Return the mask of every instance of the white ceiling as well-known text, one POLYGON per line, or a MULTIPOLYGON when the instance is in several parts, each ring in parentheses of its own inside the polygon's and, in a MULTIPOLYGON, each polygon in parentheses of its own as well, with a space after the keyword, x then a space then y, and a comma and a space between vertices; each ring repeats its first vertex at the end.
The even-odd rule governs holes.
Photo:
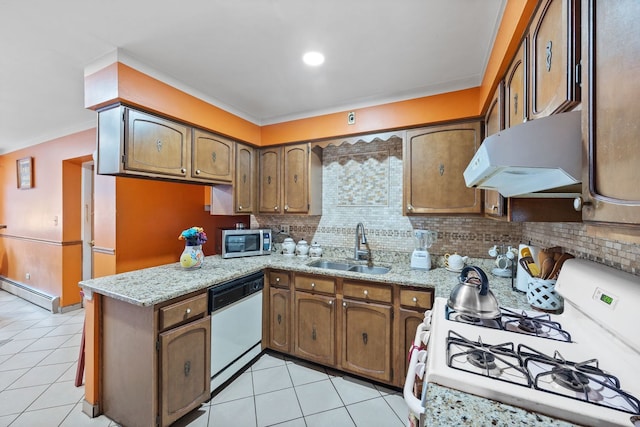
POLYGON ((99 0, 0 0, 0 154, 95 126, 95 113, 83 108, 83 75, 109 57, 114 57, 224 109, 260 125, 478 86, 481 81, 506 0, 99 0), (301 63, 302 54, 308 50, 322 51, 327 58, 320 68, 311 68, 301 63))

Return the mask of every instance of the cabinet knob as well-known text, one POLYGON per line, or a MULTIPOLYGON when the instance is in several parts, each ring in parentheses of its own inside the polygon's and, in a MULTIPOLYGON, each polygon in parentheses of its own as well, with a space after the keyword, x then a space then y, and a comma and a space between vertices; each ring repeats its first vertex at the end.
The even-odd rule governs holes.
POLYGON ((587 207, 592 206, 593 203, 589 201, 584 201, 584 200, 581 196, 577 196, 579 197, 574 198, 573 205, 574 209, 579 212, 583 210, 583 208, 587 207))
POLYGON ((407 211, 412 211, 414 209, 412 205, 410 204, 408 204, 407 207, 407 211))
POLYGON ((492 211, 496 211, 498 208, 498 206, 496 205, 492 205, 491 208, 492 211))
POLYGON ((201 171, 198 169, 195 171, 196 175, 200 175, 201 171))
POLYGON ((412 300, 412 302, 417 303, 418 301, 417 297, 413 297, 412 300))
POLYGON ((185 174, 186 173, 186 169, 185 168, 181 168, 181 173, 185 174))
POLYGON ((238 208, 239 212, 240 211, 243 209, 242 205, 239 205, 238 208))
POLYGON ((278 211, 278 206, 275 206, 274 209, 274 211, 278 211))
POLYGON ((329 300, 328 303, 331 307, 333 304, 333 300, 329 300))
POLYGON ((186 309, 186 313, 188 316, 191 312, 191 309, 189 308, 186 309))
POLYGON ((367 296, 368 296, 368 290, 365 289, 363 292, 364 295, 367 296))
POLYGON ((285 205, 284 208, 285 211, 288 211, 289 208, 288 205, 285 205))
POLYGON ((278 277, 277 276, 275 280, 277 284, 278 283, 280 282, 280 278, 278 277))
POLYGON ((311 284, 311 288, 315 288, 316 285, 313 281, 311 284))
POLYGON ((342 302, 344 303, 342 304, 345 309, 347 307, 347 303, 346 302, 342 302))

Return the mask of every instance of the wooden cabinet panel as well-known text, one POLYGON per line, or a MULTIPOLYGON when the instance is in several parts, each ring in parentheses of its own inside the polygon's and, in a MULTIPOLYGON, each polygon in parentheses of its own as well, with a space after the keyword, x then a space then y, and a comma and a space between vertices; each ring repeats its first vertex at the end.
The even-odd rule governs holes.
POLYGON ((269 286, 285 288, 290 288, 290 276, 288 272, 282 271, 269 271, 268 276, 268 282, 269 286))
POLYGON ((392 306, 369 303, 345 299, 342 305, 342 329, 341 333, 342 345, 341 365, 343 369, 378 380, 388 382, 392 381, 393 374, 391 345, 392 341, 392 306))
POLYGON ((161 426, 169 425, 205 401, 210 398, 210 363, 211 359, 210 330, 211 324, 210 315, 201 319, 160 334, 160 356, 161 426))
POLYGON ((336 330, 335 311, 335 298, 327 296, 297 291, 295 295, 294 346, 294 354, 302 358, 330 366, 334 366, 336 362, 335 334, 336 330))
POLYGON ((355 282, 343 281, 343 294, 345 298, 359 299, 361 300, 388 303, 392 303, 392 288, 388 285, 382 285, 369 282, 355 282))
MULTIPOLYGON (((491 100, 485 116, 485 137, 495 134, 504 129, 504 109, 503 105, 504 89, 504 83, 500 82, 491 100)), ((497 218, 504 218, 506 214, 504 199, 498 191, 484 189, 484 204, 483 211, 486 216, 497 218)))
POLYGON ((482 192, 478 189, 466 187, 463 175, 464 171, 481 143, 481 123, 471 122, 432 127, 408 131, 404 145, 404 184, 405 214, 480 213, 482 205, 481 198, 482 192))
POLYGON ((211 133, 196 129, 194 133, 192 152, 192 160, 191 177, 194 178, 219 182, 231 182, 233 177, 234 153, 235 147, 233 141, 211 133))
POLYGON ((505 76, 504 101, 504 127, 508 128, 527 121, 527 69, 528 37, 524 37, 520 47, 513 59, 509 68, 505 76))
POLYGON ((291 293, 289 290, 274 288, 270 288, 270 317, 269 344, 270 348, 287 353, 291 351, 290 338, 290 297, 291 293))
POLYGON ((235 196, 235 211, 238 213, 254 213, 255 198, 256 190, 255 175, 256 177, 255 150, 251 147, 242 144, 236 143, 236 169, 234 186, 235 196))
POLYGON ((579 27, 579 0, 545 0, 540 5, 530 27, 530 70, 529 95, 530 105, 528 119, 534 119, 546 116, 556 112, 566 111, 578 104, 580 98, 579 87, 576 77, 576 66, 580 61, 580 33, 576 31, 579 27))
MULTIPOLYGON (((401 350, 400 364, 401 372, 400 376, 403 378, 406 376, 408 368, 408 355, 413 343, 418 325, 423 322, 424 316, 424 312, 402 309, 399 310, 400 336, 400 352, 401 350)), ((402 385, 400 382, 398 385, 402 385)))
POLYGON ((428 310, 432 308, 434 297, 433 289, 423 289, 407 288, 403 287, 400 291, 400 304, 401 306, 416 310, 428 310))
POLYGON ((280 166, 281 149, 279 148, 264 148, 259 151, 259 204, 258 209, 260 213, 281 213, 280 196, 280 181, 281 177, 280 166))
POLYGON ((336 286, 334 278, 320 276, 310 275, 296 274, 295 279, 295 285, 296 289, 331 294, 335 293, 336 286))
POLYGON ((283 184, 284 204, 283 208, 286 213, 307 213, 309 206, 309 202, 308 197, 309 193, 308 182, 309 177, 308 162, 308 143, 303 145, 285 146, 283 149, 283 163, 284 173, 283 184))
POLYGON ((634 0, 604 1, 588 0, 583 3, 583 60, 586 56, 588 67, 588 84, 583 84, 583 100, 588 99, 588 103, 583 103, 583 132, 585 144, 584 150, 588 155, 583 171, 583 198, 592 204, 584 207, 581 218, 586 221, 601 222, 620 225, 638 235, 640 220, 640 146, 640 102, 640 80, 637 75, 640 68, 640 27, 637 23, 640 16, 640 3, 634 0))
POLYGON ((190 129, 183 125, 145 113, 126 108, 126 115, 124 169, 154 173, 178 177, 186 177, 187 173, 190 138, 190 129))

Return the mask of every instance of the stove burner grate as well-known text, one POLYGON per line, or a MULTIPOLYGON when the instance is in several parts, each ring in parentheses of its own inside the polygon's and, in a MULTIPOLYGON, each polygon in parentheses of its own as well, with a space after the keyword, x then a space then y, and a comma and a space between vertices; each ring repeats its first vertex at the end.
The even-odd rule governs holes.
POLYGON ((576 371, 558 366, 551 369, 551 377, 553 381, 561 386, 573 391, 580 391, 588 393, 589 389, 589 383, 590 381, 588 376, 579 371, 576 371))
POLYGON ((524 311, 520 313, 501 307, 502 317, 501 321, 504 329, 509 331, 567 342, 572 342, 570 333, 562 329, 562 325, 556 321, 552 321, 549 314, 533 315, 528 314, 524 311))
POLYGON ((495 357, 492 353, 478 349, 473 349, 467 352, 466 359, 473 365, 477 367, 482 369, 487 370, 495 369, 497 366, 495 362, 495 357))

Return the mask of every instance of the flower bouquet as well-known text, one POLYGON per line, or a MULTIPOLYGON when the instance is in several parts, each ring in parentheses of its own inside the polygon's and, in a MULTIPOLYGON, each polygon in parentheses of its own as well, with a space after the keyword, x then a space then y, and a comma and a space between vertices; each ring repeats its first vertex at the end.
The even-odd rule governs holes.
POLYGON ((204 259, 204 256, 201 245, 207 241, 207 236, 202 227, 192 227, 182 231, 178 237, 179 240, 185 240, 185 248, 180 258, 180 264, 185 269, 195 269, 200 268, 204 259))

